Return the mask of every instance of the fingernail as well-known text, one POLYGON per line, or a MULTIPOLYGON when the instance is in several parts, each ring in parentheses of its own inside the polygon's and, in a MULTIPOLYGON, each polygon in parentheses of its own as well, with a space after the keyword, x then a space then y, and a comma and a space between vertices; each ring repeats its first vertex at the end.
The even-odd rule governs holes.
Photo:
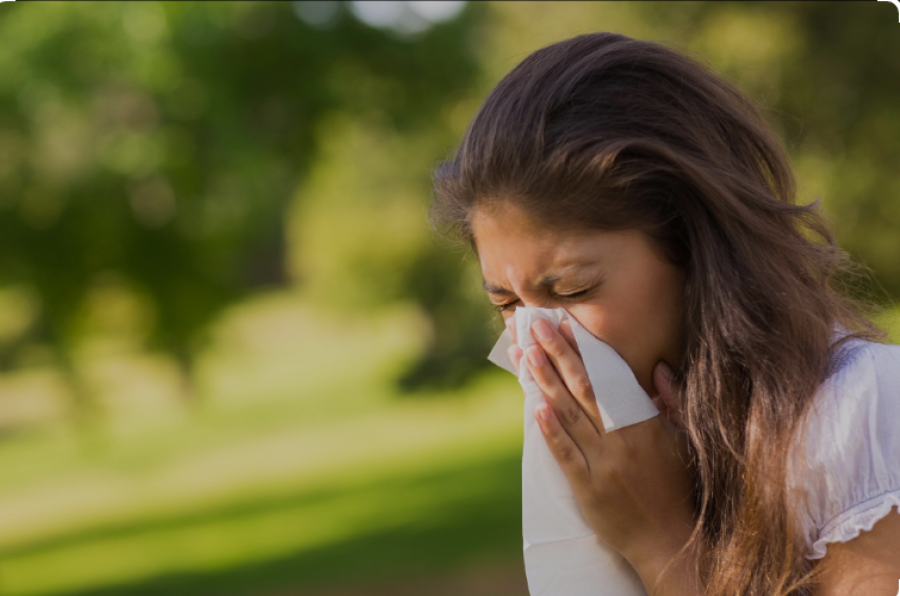
POLYGON ((550 416, 550 407, 546 404, 539 404, 536 409, 538 416, 545 421, 549 420, 550 416))
POLYGON ((527 352, 527 357, 531 365, 535 367, 540 367, 544 365, 546 361, 545 357, 542 350, 538 347, 531 347, 527 352))
POLYGON ((544 320, 538 320, 532 325, 532 329, 537 336, 539 340, 544 341, 551 339, 552 335, 552 331, 548 322, 544 320))
POLYGON ((664 361, 660 361, 660 365, 661 371, 665 377, 669 380, 674 380, 674 374, 670 366, 664 361))

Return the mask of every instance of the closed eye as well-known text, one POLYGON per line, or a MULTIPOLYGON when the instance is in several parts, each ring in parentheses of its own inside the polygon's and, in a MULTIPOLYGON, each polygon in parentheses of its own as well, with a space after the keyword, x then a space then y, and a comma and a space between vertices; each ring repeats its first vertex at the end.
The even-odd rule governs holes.
POLYGON ((503 304, 494 304, 493 309, 498 312, 503 312, 507 310, 520 301, 516 300, 511 302, 503 304))
POLYGON ((565 299, 576 299, 584 296, 588 294, 591 288, 568 294, 558 294, 559 297, 565 299))
MULTIPOLYGON (((557 294, 557 297, 566 300, 575 300, 585 296, 593 289, 591 288, 568 294, 557 294)), ((508 310, 519 302, 519 300, 515 300, 508 303, 502 304, 494 304, 493 309, 498 312, 504 312, 508 310)))

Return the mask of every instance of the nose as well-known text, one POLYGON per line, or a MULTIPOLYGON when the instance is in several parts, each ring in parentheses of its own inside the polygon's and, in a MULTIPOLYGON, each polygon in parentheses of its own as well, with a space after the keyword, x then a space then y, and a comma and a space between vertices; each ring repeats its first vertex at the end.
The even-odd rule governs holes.
POLYGON ((522 306, 551 309, 557 308, 562 305, 559 300, 556 300, 549 296, 531 296, 529 297, 523 296, 520 298, 522 306))
POLYGON ((522 300, 522 306, 538 308, 554 308, 551 304, 546 301, 528 301, 522 300))

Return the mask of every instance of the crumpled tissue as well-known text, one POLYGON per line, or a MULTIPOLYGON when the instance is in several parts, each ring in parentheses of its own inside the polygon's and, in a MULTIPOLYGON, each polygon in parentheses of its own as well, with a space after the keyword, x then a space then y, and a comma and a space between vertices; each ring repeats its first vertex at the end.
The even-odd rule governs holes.
MULTIPOLYGON (((642 584, 631 565, 614 550, 605 545, 589 527, 576 502, 568 481, 549 450, 534 416, 535 408, 546 401, 522 358, 519 371, 515 370, 508 356, 508 349, 514 343, 508 331, 504 331, 489 355, 489 360, 516 375, 526 394, 524 406, 523 485, 523 531, 525 568, 531 596, 647 596, 642 584)), ((519 307, 514 314, 518 344, 523 350, 535 343, 530 331, 531 325, 542 318, 557 327, 564 318, 569 320, 590 381, 606 433, 658 416, 658 409, 639 385, 631 369, 612 347, 595 337, 565 310, 519 307)))

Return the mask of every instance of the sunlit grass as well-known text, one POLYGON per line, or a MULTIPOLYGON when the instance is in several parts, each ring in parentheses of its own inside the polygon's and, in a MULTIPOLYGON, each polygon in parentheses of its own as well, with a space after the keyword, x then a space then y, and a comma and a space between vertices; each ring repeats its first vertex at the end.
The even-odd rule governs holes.
MULTIPOLYGON (((302 489, 186 512, 98 528, 8 550, 3 564, 5 594, 52 594, 154 579, 179 573, 200 574, 218 571, 233 572, 247 566, 285 557, 301 560, 323 548, 374 535, 455 525, 459 520, 459 507, 481 508, 501 519, 500 528, 506 530, 499 543, 518 547, 517 481, 516 473, 517 451, 463 456, 453 467, 442 461, 432 469, 418 469, 412 473, 382 469, 378 479, 340 483, 332 488, 302 489), (505 503, 504 511, 497 511, 496 502, 505 503)), ((333 577, 311 574, 282 578, 287 585, 321 582, 340 578, 360 562, 334 562, 333 577)), ((381 544, 381 548, 410 552, 434 550, 435 546, 423 540, 394 541, 381 544)), ((455 559, 465 558, 460 554, 479 553, 486 537, 473 531, 467 544, 459 544, 455 559)), ((481 528, 483 532, 497 531, 497 519, 481 528)))
POLYGON ((64 426, 8 438, 0 446, 0 465, 10 472, 0 484, 0 583, 4 595, 79 594, 255 594, 314 585, 445 572, 479 561, 519 562, 520 557, 518 456, 521 437, 521 401, 514 382, 498 370, 456 394, 397 399, 389 382, 398 367, 418 349, 422 329, 415 313, 403 308, 353 320, 330 319, 291 296, 272 296, 248 305, 225 322, 201 364, 202 402, 192 407, 171 400, 171 412, 139 417, 110 415, 106 424, 92 430, 90 440, 64 426), (344 553, 364 543, 379 553, 348 562, 344 553))

